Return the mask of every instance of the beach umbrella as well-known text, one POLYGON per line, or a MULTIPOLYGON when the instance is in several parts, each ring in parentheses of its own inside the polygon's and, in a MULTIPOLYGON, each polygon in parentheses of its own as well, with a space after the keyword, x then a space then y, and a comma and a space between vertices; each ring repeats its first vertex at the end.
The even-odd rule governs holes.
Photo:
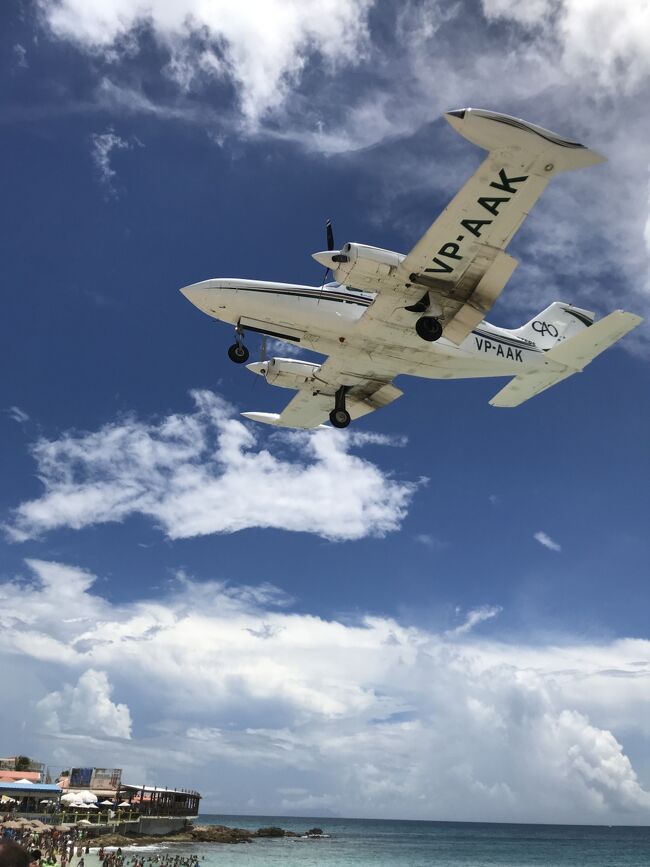
POLYGON ((129 802, 123 801, 117 806, 122 807, 131 807, 131 805, 129 802))
POLYGON ((34 782, 26 779, 21 779, 16 781, 15 780, 15 785, 25 785, 32 786, 34 782))
POLYGON ((113 801, 107 800, 103 800, 105 801, 100 802, 101 805, 108 806, 113 806, 113 801))
POLYGON ((83 790, 76 792, 77 800, 86 803, 96 803, 98 799, 96 795, 88 790, 83 790))
POLYGON ((90 803, 85 805, 86 809, 91 809, 96 810, 99 808, 94 804, 90 803))

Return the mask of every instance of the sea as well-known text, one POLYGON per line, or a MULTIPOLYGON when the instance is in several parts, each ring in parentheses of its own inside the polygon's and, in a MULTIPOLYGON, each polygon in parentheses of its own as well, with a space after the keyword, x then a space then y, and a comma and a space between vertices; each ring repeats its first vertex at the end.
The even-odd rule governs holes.
POLYGON ((462 867, 533 867, 650 867, 650 827, 543 825, 324 818, 299 818, 267 816, 200 815, 197 824, 218 824, 255 830, 260 827, 277 826, 300 833, 319 826, 329 837, 314 839, 256 839, 250 844, 164 844, 159 847, 148 847, 147 855, 160 851, 187 856, 196 856, 203 867, 353 867, 462 867))

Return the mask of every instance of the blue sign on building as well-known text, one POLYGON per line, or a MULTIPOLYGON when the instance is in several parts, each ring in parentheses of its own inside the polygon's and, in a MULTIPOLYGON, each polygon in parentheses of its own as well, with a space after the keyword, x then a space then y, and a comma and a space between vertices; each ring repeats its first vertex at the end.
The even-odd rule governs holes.
POLYGON ((89 787, 91 782, 93 772, 93 768, 72 768, 70 772, 69 788, 84 787, 89 787))

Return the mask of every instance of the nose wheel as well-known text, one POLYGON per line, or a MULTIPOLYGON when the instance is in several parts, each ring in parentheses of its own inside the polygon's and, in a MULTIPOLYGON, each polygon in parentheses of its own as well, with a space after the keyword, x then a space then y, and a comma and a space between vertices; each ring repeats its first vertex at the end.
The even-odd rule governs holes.
POLYGON ((335 427, 341 429, 345 428, 351 423, 351 417, 346 408, 346 396, 347 388, 342 385, 337 391, 335 395, 335 408, 330 412, 329 417, 331 424, 335 427))
POLYGON ((250 354, 243 341, 243 330, 240 325, 237 325, 235 329, 235 344, 231 345, 228 350, 228 355, 231 361, 238 364, 244 364, 249 358, 250 354))
POLYGON ((250 353, 244 344, 234 343, 228 350, 228 355, 231 361, 238 364, 245 363, 249 358, 250 353))

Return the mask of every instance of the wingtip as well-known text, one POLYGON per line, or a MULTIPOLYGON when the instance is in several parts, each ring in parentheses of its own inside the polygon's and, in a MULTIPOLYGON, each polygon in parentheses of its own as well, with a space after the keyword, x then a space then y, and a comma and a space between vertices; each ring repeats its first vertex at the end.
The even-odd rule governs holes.
POLYGON ((253 412, 242 412, 241 416, 249 420, 270 425, 278 426, 280 417, 279 413, 253 412))

